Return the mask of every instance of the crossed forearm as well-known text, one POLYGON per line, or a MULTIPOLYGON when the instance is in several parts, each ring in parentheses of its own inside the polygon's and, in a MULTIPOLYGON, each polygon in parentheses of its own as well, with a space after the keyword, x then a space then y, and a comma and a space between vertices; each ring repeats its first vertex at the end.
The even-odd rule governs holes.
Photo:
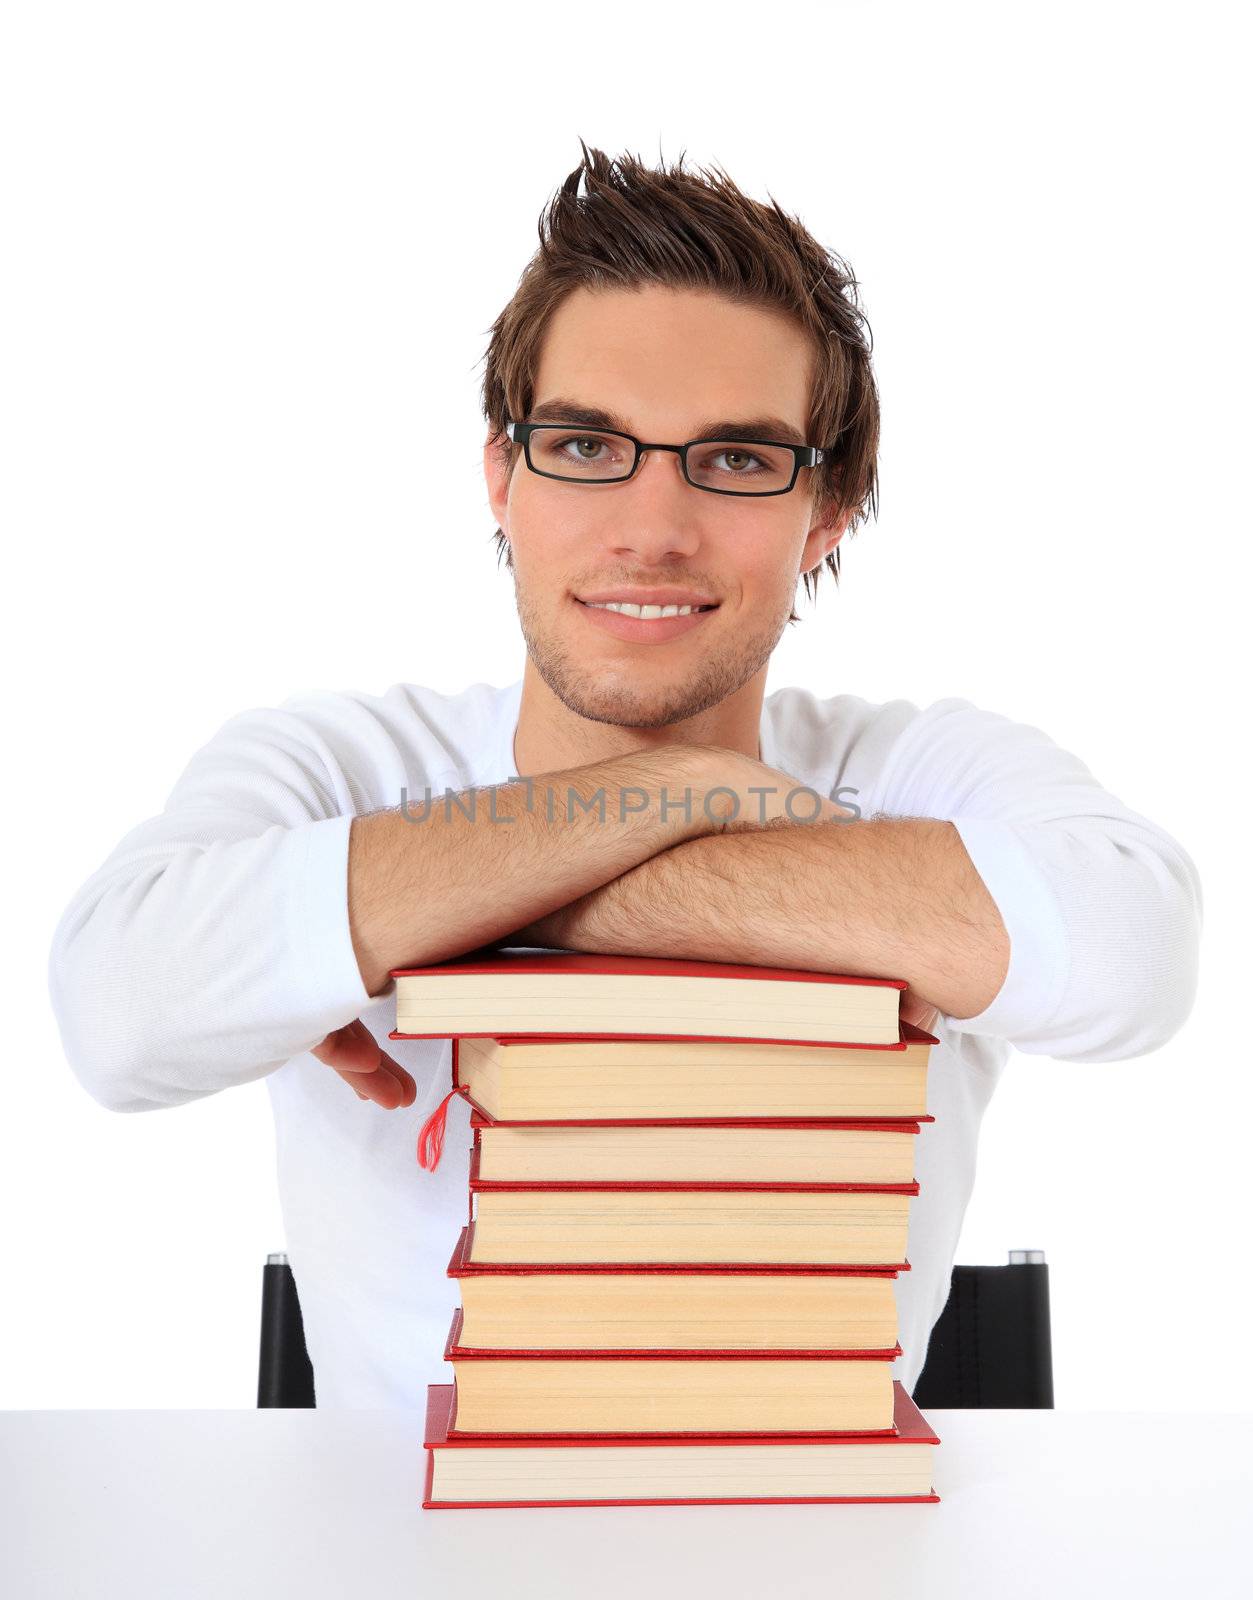
POLYGON ((1000 915, 952 824, 939 820, 882 818, 780 826, 699 837, 660 852, 514 935, 510 941, 601 953, 645 955, 787 967, 844 974, 904 978, 915 996, 955 1019, 975 1016, 996 997, 1008 969, 1009 943, 1000 915))

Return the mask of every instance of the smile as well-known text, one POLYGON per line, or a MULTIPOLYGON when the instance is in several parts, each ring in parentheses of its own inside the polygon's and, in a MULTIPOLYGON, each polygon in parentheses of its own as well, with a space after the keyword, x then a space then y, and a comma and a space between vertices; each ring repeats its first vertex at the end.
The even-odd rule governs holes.
POLYGON ((624 640, 653 643, 665 642, 701 626, 708 617, 719 608, 715 605, 693 607, 644 605, 640 606, 617 602, 607 603, 588 603, 576 599, 575 603, 590 624, 602 631, 624 640))
POLYGON ((639 605, 627 602, 582 602, 581 603, 596 609, 605 609, 617 611, 621 614, 647 618, 653 618, 676 615, 686 615, 691 612, 714 609, 713 605, 639 605))

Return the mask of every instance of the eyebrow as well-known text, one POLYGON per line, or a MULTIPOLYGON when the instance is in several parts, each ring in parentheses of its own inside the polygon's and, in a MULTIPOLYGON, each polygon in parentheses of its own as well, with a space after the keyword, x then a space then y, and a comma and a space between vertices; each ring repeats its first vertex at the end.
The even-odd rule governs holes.
MULTIPOLYGON (((699 425, 692 438, 789 443, 799 445, 807 444, 806 437, 792 424, 773 415, 752 419, 715 419, 699 425)), ((628 422, 615 412, 565 397, 555 397, 532 408, 529 416, 531 421, 569 423, 627 433, 632 432, 628 422)))

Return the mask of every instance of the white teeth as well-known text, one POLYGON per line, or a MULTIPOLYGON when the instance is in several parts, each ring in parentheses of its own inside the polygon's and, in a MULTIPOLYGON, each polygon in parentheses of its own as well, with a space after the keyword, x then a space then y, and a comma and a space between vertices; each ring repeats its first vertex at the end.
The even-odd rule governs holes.
POLYGON ((655 618, 690 614, 694 611, 703 609, 699 606, 685 605, 669 605, 665 606, 653 605, 640 605, 623 602, 583 602, 593 608, 612 610, 622 614, 645 618, 655 618))

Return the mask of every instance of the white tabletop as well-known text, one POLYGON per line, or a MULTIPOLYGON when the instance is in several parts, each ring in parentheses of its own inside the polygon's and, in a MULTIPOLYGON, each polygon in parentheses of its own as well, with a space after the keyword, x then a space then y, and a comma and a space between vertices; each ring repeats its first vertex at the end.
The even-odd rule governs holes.
POLYGON ((1247 1599, 1253 1592, 1247 1528, 1253 1493, 1253 1416, 934 1411, 936 1504, 421 1510, 424 1454, 418 1413, 267 1411, 57 1411, 0 1413, 0 1594, 22 1600, 72 1600, 124 1595, 129 1600, 238 1600, 369 1596, 371 1600, 600 1597, 807 1596, 945 1600, 1162 1596, 1247 1599))

